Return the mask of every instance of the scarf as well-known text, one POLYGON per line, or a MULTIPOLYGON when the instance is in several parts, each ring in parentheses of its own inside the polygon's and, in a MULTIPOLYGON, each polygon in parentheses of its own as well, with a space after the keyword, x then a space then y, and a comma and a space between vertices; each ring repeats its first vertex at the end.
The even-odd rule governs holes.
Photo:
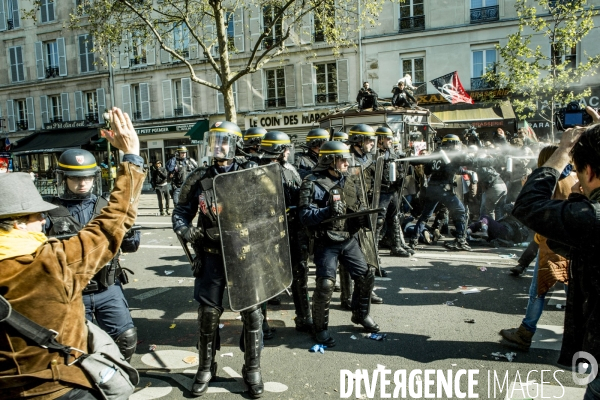
POLYGON ((29 254, 33 254, 39 246, 46 242, 47 238, 43 232, 34 232, 16 229, 14 229, 9 232, 4 230, 0 230, 0 261, 6 259, 29 254))

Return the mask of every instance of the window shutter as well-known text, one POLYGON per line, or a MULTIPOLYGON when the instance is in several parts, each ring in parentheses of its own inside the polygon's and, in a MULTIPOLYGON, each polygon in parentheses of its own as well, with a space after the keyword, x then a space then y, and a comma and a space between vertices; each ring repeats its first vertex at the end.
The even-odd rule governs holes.
POLYGON ((27 116, 28 130, 34 130, 36 129, 35 124, 35 114, 33 97, 26 97, 27 116))
POLYGON ((174 115, 173 103, 172 98, 172 89, 171 80, 163 80, 162 83, 163 102, 164 114, 164 118, 172 118, 174 115))
POLYGON ((234 45, 238 52, 244 52, 245 48, 244 31, 244 8, 239 6, 234 12, 233 20, 234 24, 234 45))
POLYGON ((310 12, 301 17, 301 23, 302 21, 301 31, 299 35, 301 44, 310 44, 312 41, 313 29, 314 17, 313 19, 314 13, 310 12))
POLYGON ((348 59, 337 60, 337 77, 338 99, 338 103, 345 103, 349 101, 349 92, 348 69, 348 59))
POLYGON ((49 124, 48 107, 47 96, 42 96, 40 97, 41 105, 41 111, 42 123, 44 124, 49 124))
POLYGON ((23 63, 22 46, 17 46, 16 49, 17 70, 18 76, 18 81, 22 81, 25 79, 24 74, 24 67, 23 63))
POLYGON ((13 0, 13 13, 12 17, 13 21, 13 29, 20 28, 20 20, 19 7, 18 0, 13 0))
MULTIPOLYGON (((341 26, 347 27, 349 23, 348 21, 349 17, 349 13, 346 7, 351 5, 347 2, 342 1, 342 2, 335 0, 335 20, 338 21, 341 26)), ((345 39, 348 35, 348 29, 342 29, 340 37, 345 39)))
POLYGON ((141 106, 142 120, 149 120, 151 117, 150 100, 149 87, 149 83, 139 83, 140 93, 140 98, 141 106))
POLYGON ((122 41, 120 45, 120 68, 129 68, 129 56, 128 52, 129 48, 129 39, 128 35, 124 34, 122 38, 122 41))
POLYGON ((41 22, 43 23, 48 22, 48 14, 47 10, 48 0, 41 0, 40 4, 41 16, 41 22))
POLYGON ((211 54, 214 58, 219 57, 218 43, 216 40, 216 35, 215 31, 216 31, 214 24, 207 24, 204 28, 204 39, 207 46, 212 44, 211 50, 211 54))
POLYGON ((194 38, 190 37, 189 54, 188 60, 197 59, 199 56, 199 46, 194 38))
POLYGON ((64 38, 60 37, 56 39, 58 51, 59 63, 59 76, 67 76, 67 70, 66 51, 64 38))
POLYGON ((14 101, 12 100, 7 100, 7 114, 8 126, 9 132, 15 132, 16 130, 16 126, 14 112, 14 101))
POLYGON ((84 120, 85 116, 84 117, 83 98, 83 94, 81 91, 77 91, 75 92, 74 93, 75 104, 76 120, 79 121, 84 120))
POLYGON ((252 95, 253 109, 256 110, 264 110, 263 79, 263 74, 262 69, 251 74, 252 91, 252 95))
MULTIPOLYGON (((37 79, 44 79, 45 77, 44 60, 44 54, 43 43, 40 41, 35 43, 35 51, 36 65, 37 79)), ((0 3, 2 3, 2 0, 0 0, 0 3)))
POLYGON ((5 31, 7 28, 7 19, 6 14, 5 5, 4 1, 0 1, 0 31, 5 31))
POLYGON ((48 21, 54 21, 55 19, 55 13, 54 0, 50 1, 51 0, 46 0, 48 1, 47 5, 48 9, 48 15, 47 13, 48 21))
POLYGON ((70 112, 69 97, 68 93, 61 93, 62 118, 63 122, 70 121, 70 112))
POLYGON ((235 93, 236 103, 236 109, 240 111, 245 112, 249 111, 249 85, 248 80, 246 76, 242 76, 241 78, 236 81, 234 85, 236 89, 235 93))
MULTIPOLYGON (((103 114, 106 109, 106 105, 105 92, 104 88, 97 88, 96 90, 97 104, 98 120, 100 124, 104 123, 104 121, 103 114)), ((130 115, 130 119, 131 119, 131 115, 129 114, 130 115)))
POLYGON ((190 78, 182 78, 181 81, 182 94, 183 116, 189 116, 193 115, 192 92, 192 83, 190 78))
POLYGON ((301 74, 302 90, 303 106, 309 106, 314 105, 314 71, 313 67, 311 63, 305 63, 301 65, 301 74))
POLYGON ((78 38, 79 57, 80 59, 80 71, 83 72, 88 72, 88 66, 86 52, 86 35, 80 35, 78 38))
MULTIPOLYGON (((222 92, 221 91, 217 91, 217 96, 216 94, 217 100, 217 113, 220 114, 224 114, 224 96, 222 92)), ((218 74, 216 76, 216 81, 217 85, 221 86, 222 84, 221 80, 218 74)))
POLYGON ((152 43, 146 45, 146 64, 149 65, 155 65, 156 63, 156 48, 155 43, 153 40, 152 43))
POLYGON ((132 120, 133 118, 132 114, 131 99, 131 89, 130 85, 126 85, 122 86, 122 110, 129 115, 132 120))
MULTIPOLYGON (((249 26, 251 43, 250 41, 250 50, 254 49, 256 43, 263 32, 262 25, 263 27, 262 15, 262 11, 256 6, 250 6, 250 22, 249 26)), ((258 49, 262 49, 262 42, 258 48, 258 49)))
MULTIPOLYGON (((166 51, 161 47, 160 50, 160 60, 161 64, 167 64, 172 62, 171 58, 171 54, 166 51)), ((165 38, 165 41, 167 45, 168 43, 168 38, 165 38)))
POLYGON ((286 107, 296 107, 296 101, 295 78, 295 67, 292 63, 292 65, 288 65, 284 67, 285 81, 285 91, 286 107))
POLYGON ((10 66, 11 72, 11 81, 13 82, 17 82, 18 80, 18 74, 16 56, 16 47, 13 47, 9 49, 10 66))
POLYGON ((286 46, 294 46, 298 41, 298 33, 296 29, 291 24, 290 18, 284 17, 282 23, 282 34, 286 33, 288 27, 290 27, 290 34, 289 36, 284 42, 286 46))

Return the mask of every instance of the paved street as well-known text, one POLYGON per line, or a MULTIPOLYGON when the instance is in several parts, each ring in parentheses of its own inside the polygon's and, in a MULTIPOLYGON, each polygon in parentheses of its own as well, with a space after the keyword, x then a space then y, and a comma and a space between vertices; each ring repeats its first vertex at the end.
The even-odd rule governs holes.
MULTIPOLYGON (((574 384, 570 371, 556 365, 565 310, 556 306, 565 302, 562 287, 556 287, 549 297, 531 350, 526 353, 499 344, 499 329, 518 326, 525 312, 531 272, 517 279, 507 271, 517 260, 500 256, 513 254, 518 257, 524 248, 498 249, 478 245, 472 253, 447 251, 440 245, 421 248, 412 259, 391 258, 383 250, 383 264, 389 273, 388 278, 377 278, 375 290, 385 301, 385 305, 372 305, 371 314, 388 338, 382 341, 369 340, 359 327, 350 322, 350 313, 340 308, 339 293, 335 293, 331 305, 330 328, 338 344, 322 354, 307 351, 314 343, 309 336, 295 331, 293 304, 290 296, 283 293, 281 306, 269 306, 269 323, 277 330, 274 340, 266 341, 262 361, 265 399, 340 399, 340 370, 366 370, 370 378, 379 365, 391 370, 389 393, 394 391, 394 371, 405 370, 407 377, 413 370, 478 370, 474 392, 479 398, 516 399, 551 397, 566 399, 582 399, 584 389, 574 384), (515 351, 513 362, 493 356, 494 352, 507 353, 515 351), (461 286, 480 292, 463 295, 461 286), (519 383, 526 385, 529 380, 529 394, 519 383), (500 384, 494 385, 494 374, 500 384), (506 376, 505 387, 499 390, 506 376)), ((197 366, 196 339, 197 326, 196 317, 197 304, 193 299, 193 281, 187 261, 171 228, 170 217, 157 216, 157 202, 154 194, 143 194, 137 222, 142 226, 142 245, 137 253, 123 255, 123 265, 135 272, 125 290, 140 339, 132 364, 141 370, 141 381, 138 390, 130 399, 190 399, 189 389, 197 366)), ((240 378, 244 355, 238 346, 241 322, 237 313, 226 311, 221 318, 221 350, 217 353, 218 377, 203 398, 248 398, 240 378)), ((360 395, 353 391, 349 398, 382 398, 379 380, 376 391, 366 396, 364 382, 360 395)), ((460 381, 460 390, 467 391, 467 379, 460 381)), ((310 288, 314 289, 314 269, 311 270, 310 288)), ((455 392, 451 397, 441 395, 436 398, 459 398, 455 392)), ((414 398, 407 392, 405 398, 414 398)))

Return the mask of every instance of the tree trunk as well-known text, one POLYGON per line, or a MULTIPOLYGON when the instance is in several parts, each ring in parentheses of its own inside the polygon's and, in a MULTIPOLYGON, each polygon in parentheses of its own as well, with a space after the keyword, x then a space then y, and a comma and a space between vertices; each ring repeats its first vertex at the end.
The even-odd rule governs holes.
POLYGON ((237 124, 237 113, 236 111, 233 90, 233 86, 228 86, 227 89, 223 88, 223 94, 224 104, 225 116, 226 120, 237 124))
POLYGON ((220 71, 217 71, 221 79, 221 92, 223 95, 225 116, 226 120, 237 124, 237 116, 233 93, 233 86, 230 81, 231 77, 231 70, 229 60, 229 51, 226 25, 227 21, 225 20, 226 12, 222 6, 222 2, 218 1, 212 1, 211 4, 213 8, 216 24, 216 32, 219 51, 219 58, 218 63, 220 67, 220 71))

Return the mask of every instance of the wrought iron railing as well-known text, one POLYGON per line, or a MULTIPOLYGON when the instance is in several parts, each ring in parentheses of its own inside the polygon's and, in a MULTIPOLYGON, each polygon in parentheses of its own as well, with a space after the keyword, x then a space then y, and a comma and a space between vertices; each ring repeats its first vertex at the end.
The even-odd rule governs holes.
POLYGON ((270 98, 265 100, 265 108, 273 108, 286 107, 286 101, 285 97, 281 97, 283 98, 270 98))
POLYGON ((135 111, 137 112, 133 112, 134 121, 135 120, 141 120, 142 118, 142 113, 139 111, 135 111))
POLYGON ((175 108, 174 109, 174 115, 177 116, 182 116, 183 114, 183 107, 177 107, 175 108))
POLYGON ((479 8, 474 8, 470 10, 470 23, 479 23, 484 22, 495 21, 499 20, 499 5, 494 5, 496 6, 491 6, 479 8))
POLYGON ((146 57, 139 56, 141 57, 135 57, 130 59, 130 65, 137 65, 146 64, 147 60, 146 57))
POLYGON ((47 68, 46 66, 45 72, 46 78, 51 78, 58 77, 59 75, 59 67, 55 66, 48 66, 47 68))
POLYGON ((85 120, 90 123, 98 123, 99 121, 98 114, 96 113, 87 113, 85 116, 85 120))
POLYGON ((471 78, 471 90, 476 90, 489 89, 493 87, 491 84, 484 79, 480 77, 476 78, 471 78))
POLYGON ((399 19, 399 32, 415 31, 420 30, 425 30, 425 18, 424 14, 419 16, 407 17, 399 19))
POLYGON ((22 130, 27 130, 28 128, 28 122, 25 120, 18 120, 16 123, 16 125, 17 129, 22 130))
POLYGON ((315 103, 319 104, 322 103, 336 103, 338 98, 338 97, 337 93, 330 93, 326 94, 319 94, 315 95, 315 103))

